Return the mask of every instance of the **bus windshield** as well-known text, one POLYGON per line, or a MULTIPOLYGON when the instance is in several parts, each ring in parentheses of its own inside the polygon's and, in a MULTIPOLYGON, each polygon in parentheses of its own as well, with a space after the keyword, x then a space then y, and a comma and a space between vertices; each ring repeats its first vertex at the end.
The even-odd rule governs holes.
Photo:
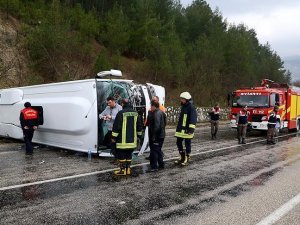
POLYGON ((114 98, 118 104, 121 104, 121 100, 127 98, 125 99, 130 99, 131 93, 130 84, 126 83, 127 82, 113 81, 97 81, 97 99, 98 111, 102 112, 106 107, 107 106, 106 101, 107 97, 112 96, 110 97, 115 97, 114 98))
POLYGON ((245 106, 252 107, 269 107, 269 96, 265 95, 239 95, 241 96, 236 95, 234 97, 233 95, 232 107, 241 107, 245 106))

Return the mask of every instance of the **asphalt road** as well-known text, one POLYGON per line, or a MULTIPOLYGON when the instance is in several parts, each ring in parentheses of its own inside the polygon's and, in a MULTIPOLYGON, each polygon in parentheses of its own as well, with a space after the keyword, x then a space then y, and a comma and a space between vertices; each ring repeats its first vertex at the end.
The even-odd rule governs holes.
POLYGON ((112 224, 244 224, 257 224, 271 218, 277 218, 274 224, 299 224, 300 218, 300 204, 296 201, 289 210, 278 218, 277 210, 294 200, 300 192, 300 140, 297 134, 281 134, 277 144, 270 146, 265 144, 265 137, 258 133, 249 134, 246 145, 238 145, 235 136, 235 132, 224 125, 221 129, 217 140, 210 140, 209 128, 205 127, 198 128, 193 144, 192 161, 188 167, 181 167, 173 164, 174 159, 178 156, 172 129, 168 130, 168 136, 165 141, 164 150, 166 162, 166 169, 155 173, 145 173, 149 164, 144 156, 134 159, 133 176, 126 178, 113 177, 112 172, 115 167, 112 163, 112 159, 101 159, 95 156, 89 162, 86 155, 48 147, 40 147, 36 149, 32 157, 25 157, 22 143, 0 138, 0 224, 112 224))

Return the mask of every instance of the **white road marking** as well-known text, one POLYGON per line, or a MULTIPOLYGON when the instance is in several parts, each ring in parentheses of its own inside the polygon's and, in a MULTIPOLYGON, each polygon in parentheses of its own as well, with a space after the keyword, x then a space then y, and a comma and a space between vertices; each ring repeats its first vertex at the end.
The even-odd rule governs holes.
MULTIPOLYGON (((0 188, 0 191, 2 191, 20 188, 35 185, 39 185, 47 183, 50 183, 58 181, 68 180, 92 175, 103 174, 109 172, 113 172, 113 171, 118 168, 112 168, 114 169, 109 169, 98 171, 69 176, 51 179, 33 182, 29 183, 14 185, 0 188)), ((239 144, 231 146, 219 148, 219 149, 205 151, 192 154, 191 155, 191 156, 202 155, 210 153, 217 152, 236 147, 240 147, 243 146, 257 143, 261 142, 265 142, 265 138, 261 140, 250 142, 246 144, 241 145, 239 144)), ((150 163, 148 161, 147 163, 143 163, 132 165, 133 168, 142 166, 147 165, 150 163)), ((172 161, 179 158, 177 157, 179 156, 170 158, 164 160, 165 162, 170 161, 172 161)), ((289 136, 292 134, 288 134, 286 135, 278 136, 281 137, 289 136)))
POLYGON ((272 213, 256 225, 269 225, 273 224, 279 220, 282 217, 290 211, 297 205, 300 203, 300 193, 297 195, 279 208, 272 213))
MULTIPOLYGON (((211 131, 198 131, 200 132, 196 131, 195 130, 195 134, 201 134, 199 135, 204 134, 211 134, 211 131)), ((169 134, 169 133, 166 134, 166 138, 169 137, 176 137, 174 136, 175 134, 175 129, 173 133, 172 131, 173 134, 169 134)), ((219 128, 218 132, 229 131, 227 130, 220 129, 222 130, 220 130, 219 128)))

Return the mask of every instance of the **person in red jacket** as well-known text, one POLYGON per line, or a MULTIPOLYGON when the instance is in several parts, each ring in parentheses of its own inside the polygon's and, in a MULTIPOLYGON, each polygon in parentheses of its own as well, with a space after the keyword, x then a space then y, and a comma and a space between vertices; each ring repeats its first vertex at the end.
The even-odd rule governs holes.
POLYGON ((23 130, 23 134, 26 147, 26 154, 31 155, 33 154, 32 137, 33 139, 34 132, 37 128, 39 123, 38 116, 38 111, 32 108, 31 109, 31 104, 30 102, 26 102, 24 105, 25 108, 20 112, 20 122, 22 130, 23 130))

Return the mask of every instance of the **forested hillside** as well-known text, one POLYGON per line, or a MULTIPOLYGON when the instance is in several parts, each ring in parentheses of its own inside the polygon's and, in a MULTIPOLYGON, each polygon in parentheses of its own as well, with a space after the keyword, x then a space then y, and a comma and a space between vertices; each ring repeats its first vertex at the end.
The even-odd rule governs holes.
POLYGON ((27 58, 25 71, 15 78, 19 82, 7 82, 10 75, 3 70, 7 65, 5 60, 0 59, 0 86, 7 86, 35 84, 95 77, 96 72, 113 68, 123 70, 125 77, 141 82, 150 82, 165 86, 167 90, 167 102, 171 104, 177 101, 178 92, 190 90, 197 105, 206 106, 210 105, 217 101, 225 105, 226 94, 238 87, 259 84, 262 78, 267 78, 280 82, 291 82, 291 73, 283 69, 283 61, 269 45, 263 45, 259 43, 255 31, 242 24, 236 25, 230 25, 222 16, 221 12, 212 10, 204 0, 197 0, 189 7, 183 8, 179 1, 173 0, 24 0, 0 0, 0 4, 2 21, 18 19, 20 25, 16 28, 18 33, 17 42, 18 46, 22 46, 24 54, 27 58))

